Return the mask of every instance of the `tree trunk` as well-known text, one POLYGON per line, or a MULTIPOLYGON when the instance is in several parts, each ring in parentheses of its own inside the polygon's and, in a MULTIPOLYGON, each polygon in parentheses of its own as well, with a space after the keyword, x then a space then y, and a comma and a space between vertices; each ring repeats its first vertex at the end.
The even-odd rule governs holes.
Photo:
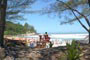
POLYGON ((89 8, 90 6, 90 0, 88 0, 89 8))
POLYGON ((89 32, 88 39, 89 37, 88 41, 89 39, 89 45, 90 43, 90 30, 89 28, 89 32))
POLYGON ((6 10, 7 4, 7 0, 3 0, 1 1, 0 10, 0 46, 3 47, 4 47, 4 38, 3 40, 4 34, 5 25, 6 17, 6 10))

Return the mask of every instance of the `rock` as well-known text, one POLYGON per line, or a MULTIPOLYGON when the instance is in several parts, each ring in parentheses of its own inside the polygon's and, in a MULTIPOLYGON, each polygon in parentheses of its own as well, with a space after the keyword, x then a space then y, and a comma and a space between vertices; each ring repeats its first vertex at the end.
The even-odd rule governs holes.
POLYGON ((4 48, 0 48, 0 59, 3 59, 5 56, 5 52, 4 48))
POLYGON ((28 58, 24 57, 22 58, 16 58, 16 60, 31 60, 28 58))
POLYGON ((40 55, 39 51, 32 51, 32 52, 26 55, 26 57, 31 58, 34 60, 39 60, 39 58, 42 58, 41 53, 40 55))
MULTIPOLYGON (((16 48, 12 49, 9 49, 10 51, 7 57, 5 58, 3 57, 5 57, 5 53, 3 52, 5 52, 3 48, 0 48, 0 57, 3 58, 4 58, 4 60, 15 60, 13 59, 18 60, 66 60, 66 58, 67 58, 65 54, 66 50, 66 48, 62 47, 57 47, 53 48, 50 48, 46 49, 48 48, 40 49, 36 48, 34 49, 26 48, 19 50, 21 49, 14 49, 16 48), (12 56, 12 57, 11 58, 11 56, 12 56)), ((81 60, 90 60, 90 51, 89 53, 90 49, 90 45, 80 45, 81 49, 82 48, 81 52, 80 57, 81 60)))
POLYGON ((18 53, 18 57, 25 57, 25 51, 21 51, 19 52, 18 53))
POLYGON ((9 56, 8 56, 3 60, 14 60, 14 58, 9 56))
POLYGON ((81 53, 82 55, 81 60, 90 60, 90 44, 85 44, 87 45, 83 45, 79 46, 82 47, 82 52, 81 53))

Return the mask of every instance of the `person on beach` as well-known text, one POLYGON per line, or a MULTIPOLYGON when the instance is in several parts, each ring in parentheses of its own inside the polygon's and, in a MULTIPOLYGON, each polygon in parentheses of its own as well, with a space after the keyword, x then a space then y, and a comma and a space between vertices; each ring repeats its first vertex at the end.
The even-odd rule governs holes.
POLYGON ((29 39, 28 41, 26 38, 26 46, 28 46, 29 48, 30 44, 29 39))
POLYGON ((30 44, 30 48, 34 48, 34 42, 31 42, 30 44))
POLYGON ((47 33, 48 32, 45 32, 44 37, 45 42, 46 44, 46 48, 50 48, 50 38, 47 33))
POLYGON ((42 39, 42 35, 39 35, 40 42, 42 39))
POLYGON ((50 38, 47 33, 46 31, 44 35, 44 40, 47 42, 49 42, 50 38))

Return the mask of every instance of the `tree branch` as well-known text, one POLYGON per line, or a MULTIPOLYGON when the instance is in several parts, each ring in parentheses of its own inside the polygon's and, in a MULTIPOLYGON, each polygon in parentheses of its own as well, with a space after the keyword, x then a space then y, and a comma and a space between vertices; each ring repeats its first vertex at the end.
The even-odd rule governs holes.
POLYGON ((82 14, 78 11, 74 9, 73 10, 75 11, 82 16, 83 16, 87 23, 90 28, 90 23, 88 19, 85 15, 82 14))
POLYGON ((64 4, 65 6, 66 4, 66 8, 67 7, 71 10, 76 12, 80 15, 83 16, 87 23, 90 28, 90 23, 87 17, 75 9, 72 8, 67 4, 62 1, 58 0, 56 0, 64 4))
POLYGON ((88 28, 84 25, 76 15, 74 12, 75 11, 72 11, 74 15, 83 28, 87 29, 85 30, 89 32, 88 28))
POLYGON ((56 0, 64 4, 65 6, 66 4, 66 8, 67 6, 69 10, 70 9, 73 13, 74 15, 82 26, 83 27, 89 32, 90 31, 86 28, 87 27, 83 25, 79 18, 78 18, 74 12, 74 11, 78 13, 79 15, 83 16, 89 27, 90 29, 90 22, 87 17, 75 9, 72 8, 67 4, 63 2, 64 1, 56 0))
POLYGON ((90 0, 88 0, 89 8, 90 6, 90 0))

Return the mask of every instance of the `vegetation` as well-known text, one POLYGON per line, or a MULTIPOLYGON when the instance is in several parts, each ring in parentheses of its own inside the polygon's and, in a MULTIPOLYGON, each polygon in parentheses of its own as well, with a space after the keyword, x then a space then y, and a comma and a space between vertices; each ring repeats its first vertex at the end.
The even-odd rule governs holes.
POLYGON ((75 43, 74 39, 71 44, 71 45, 67 43, 67 51, 66 56, 67 54, 67 60, 80 60, 80 55, 81 51, 80 53, 80 48, 79 44, 75 43))
POLYGON ((24 34, 27 32, 30 33, 34 33, 32 32, 36 33, 36 31, 33 26, 30 25, 26 23, 25 22, 24 26, 18 23, 18 24, 8 21, 6 23, 6 28, 4 34, 7 35, 11 35, 24 34))
POLYGON ((49 47, 52 48, 53 44, 54 43, 50 42, 49 47))
POLYGON ((25 13, 26 9, 25 9, 28 5, 30 7, 34 2, 34 0, 0 0, 0 46, 3 47, 4 47, 4 42, 3 38, 5 29, 5 26, 6 20, 11 20, 9 21, 14 20, 24 20, 20 18, 22 18, 22 17, 21 13, 22 15, 24 11, 25 13))

